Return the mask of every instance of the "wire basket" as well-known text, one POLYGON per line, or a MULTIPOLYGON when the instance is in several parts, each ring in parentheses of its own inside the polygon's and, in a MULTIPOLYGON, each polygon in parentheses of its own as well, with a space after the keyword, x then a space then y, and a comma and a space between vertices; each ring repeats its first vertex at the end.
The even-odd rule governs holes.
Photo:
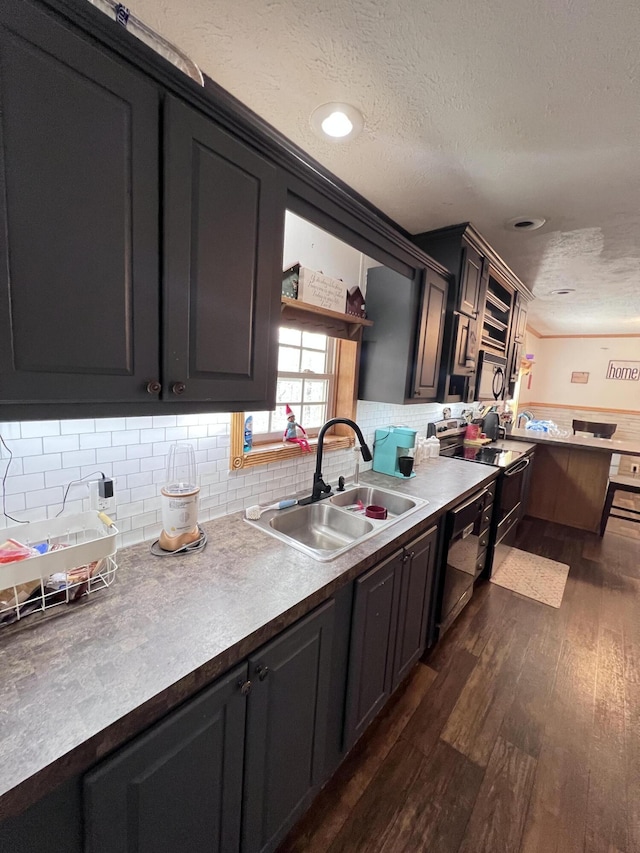
POLYGON ((5 541, 0 547, 0 627, 13 623, 35 612, 41 612, 62 604, 68 604, 111 585, 115 579, 117 564, 115 558, 117 529, 111 519, 103 513, 91 511, 70 516, 6 528, 0 536, 4 535, 5 541))

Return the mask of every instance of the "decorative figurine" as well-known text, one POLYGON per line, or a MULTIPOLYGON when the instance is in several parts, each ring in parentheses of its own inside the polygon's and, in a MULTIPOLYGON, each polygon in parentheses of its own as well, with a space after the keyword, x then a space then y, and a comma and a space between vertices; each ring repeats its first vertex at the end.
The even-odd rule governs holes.
POLYGON ((287 423, 283 436, 283 441, 298 444, 303 452, 312 452, 308 441, 306 432, 302 426, 296 422, 294 413, 288 404, 286 405, 287 423))

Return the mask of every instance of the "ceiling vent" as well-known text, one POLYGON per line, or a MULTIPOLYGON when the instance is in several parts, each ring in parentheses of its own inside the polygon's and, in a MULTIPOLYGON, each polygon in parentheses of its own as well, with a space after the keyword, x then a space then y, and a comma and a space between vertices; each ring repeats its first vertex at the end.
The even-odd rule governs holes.
POLYGON ((506 224, 506 229, 517 231, 532 231, 541 228, 546 222, 546 218, 526 216, 520 216, 509 220, 506 224))

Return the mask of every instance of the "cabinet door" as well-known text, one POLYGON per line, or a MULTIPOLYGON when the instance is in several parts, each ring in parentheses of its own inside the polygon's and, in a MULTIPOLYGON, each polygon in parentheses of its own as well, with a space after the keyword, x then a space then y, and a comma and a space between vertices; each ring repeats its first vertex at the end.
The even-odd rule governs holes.
POLYGON ((457 313, 454 318, 455 324, 455 343, 453 357, 453 361, 450 372, 455 375, 462 376, 475 376, 477 365, 478 343, 478 322, 472 318, 457 313))
POLYGON ((243 664, 147 732, 122 749, 85 777, 85 815, 86 853, 175 853, 182 850, 191 853, 225 853, 239 849, 243 756, 246 702, 239 685, 245 681, 247 669, 243 664))
POLYGON ((275 395, 285 197, 275 165, 221 129, 211 119, 169 96, 165 102, 164 295, 164 325, 163 398, 235 403, 237 407, 273 408, 275 395))
POLYGON ((309 803, 322 779, 330 682, 334 601, 328 601, 249 658, 249 674, 252 684, 248 707, 242 845, 244 853, 273 850, 309 803))
POLYGON ((527 302, 518 295, 516 298, 517 321, 515 333, 515 340, 520 342, 524 341, 526 331, 528 307, 527 302))
POLYGON ((51 16, 24 2, 5 0, 0 5, 0 100, 0 398, 4 402, 50 402, 154 400, 146 391, 147 382, 158 377, 159 278, 158 273, 158 97, 156 89, 129 67, 87 41, 51 16))
POLYGON ((399 607, 392 685, 392 691, 396 688, 419 659, 425 648, 432 593, 437 540, 437 528, 435 527, 405 546, 402 562, 399 607))
POLYGON ((401 572, 403 563, 403 552, 399 551, 355 581, 355 587, 345 729, 345 742, 347 749, 357 740, 384 705, 391 694, 401 572))
POLYGON ((442 276, 432 270, 428 269, 426 273, 423 295, 419 333, 419 342, 416 362, 414 392, 414 396, 426 400, 433 400, 437 399, 441 356, 445 323, 448 283, 442 276))
POLYGON ((483 260, 482 256, 469 244, 463 241, 459 296, 457 310, 472 317, 478 316, 481 297, 483 260))

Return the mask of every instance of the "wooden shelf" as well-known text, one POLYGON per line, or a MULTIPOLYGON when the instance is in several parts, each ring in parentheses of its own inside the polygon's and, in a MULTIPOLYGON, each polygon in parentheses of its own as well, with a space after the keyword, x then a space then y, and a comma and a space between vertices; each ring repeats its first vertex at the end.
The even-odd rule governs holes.
POLYGON ((508 313, 510 310, 510 306, 503 301, 495 294, 488 290, 486 296, 486 301, 494 306, 504 313, 508 313))
POLYGON ((353 315, 343 314, 305 303, 286 297, 281 297, 281 319, 284 324, 289 325, 304 331, 327 334, 334 337, 354 340, 358 337, 362 328, 373 325, 373 321, 353 315))

